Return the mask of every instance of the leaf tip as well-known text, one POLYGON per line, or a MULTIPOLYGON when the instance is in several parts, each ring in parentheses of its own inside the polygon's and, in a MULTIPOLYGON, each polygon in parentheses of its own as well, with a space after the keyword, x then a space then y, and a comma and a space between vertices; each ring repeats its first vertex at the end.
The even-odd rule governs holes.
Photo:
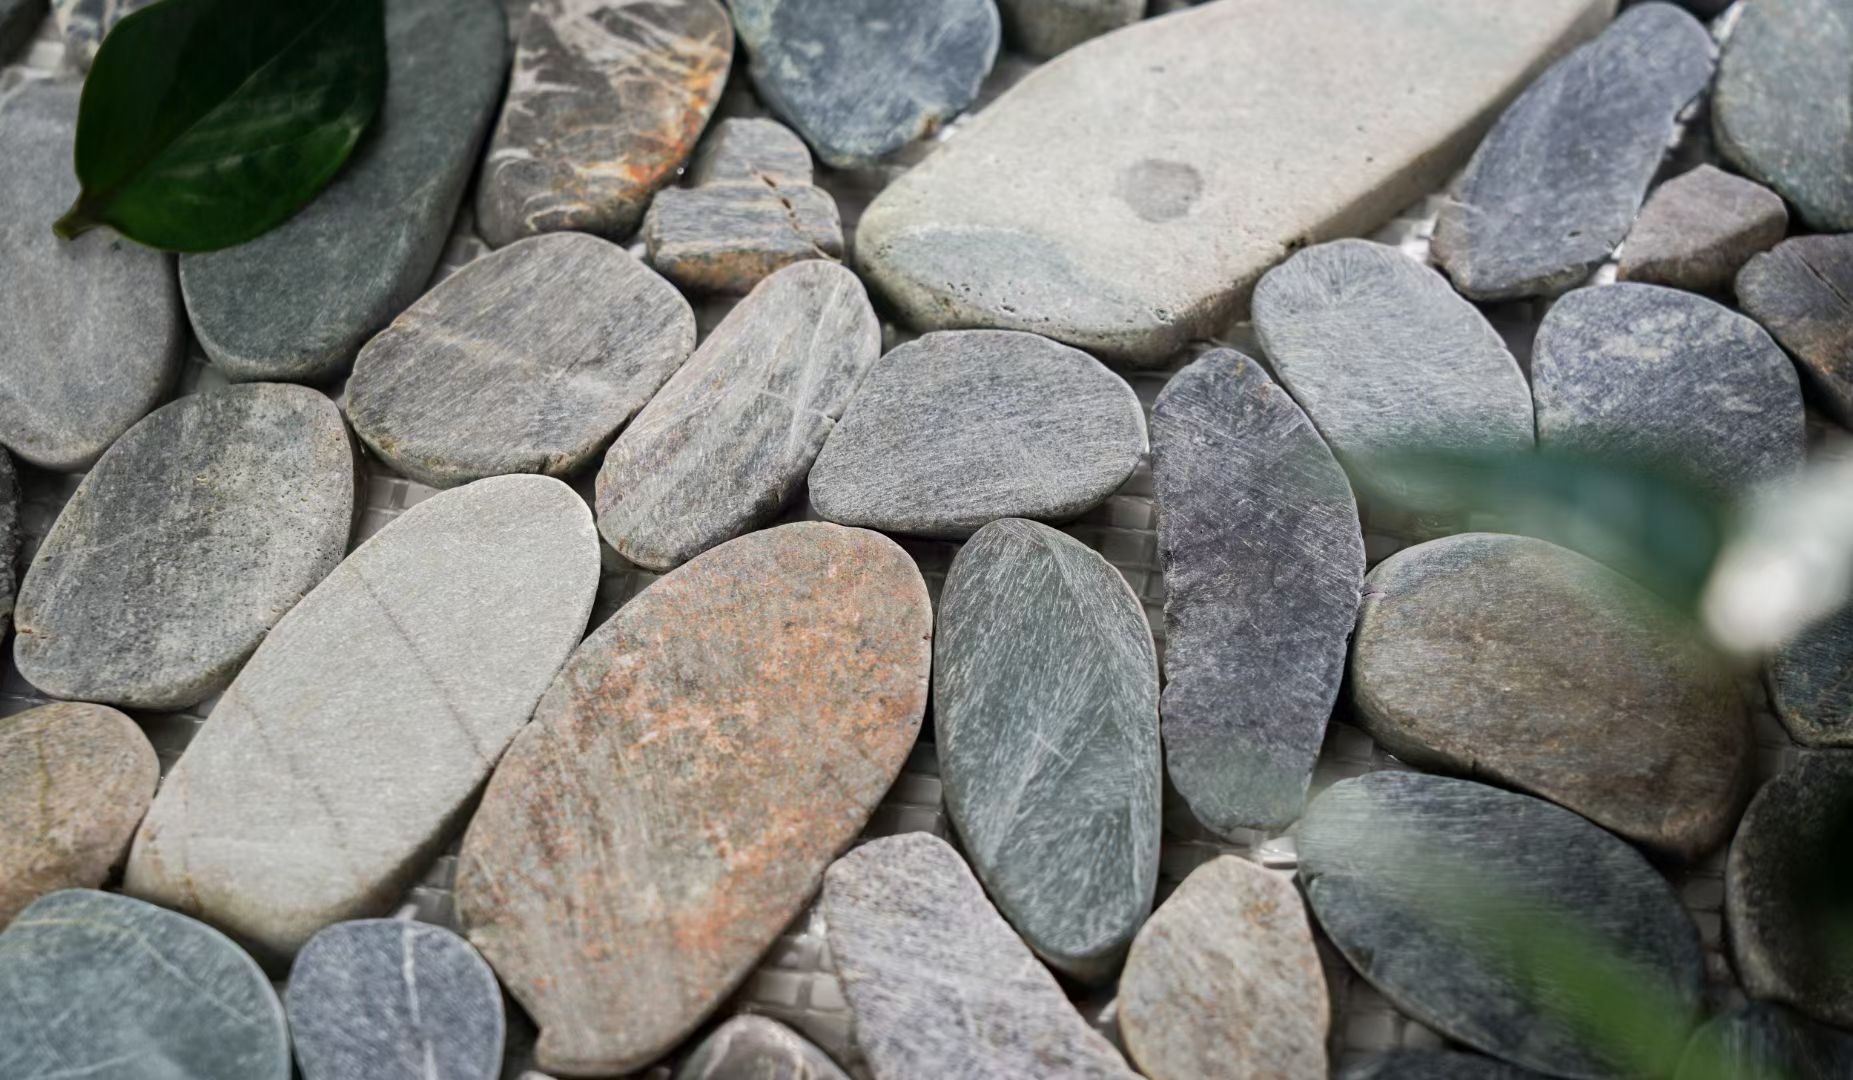
POLYGON ((79 200, 51 226, 55 235, 66 241, 72 240, 96 227, 101 223, 90 216, 90 212, 81 195, 79 200))

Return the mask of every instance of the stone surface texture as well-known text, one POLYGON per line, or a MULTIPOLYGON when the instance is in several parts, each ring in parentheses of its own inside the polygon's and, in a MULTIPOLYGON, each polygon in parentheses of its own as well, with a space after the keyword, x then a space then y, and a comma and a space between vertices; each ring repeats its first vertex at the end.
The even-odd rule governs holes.
POLYGON ((496 771, 462 846, 456 887, 460 922, 540 1028, 538 1067, 561 1076, 602 1076, 639 1068, 666 1053, 713 1011, 812 897, 828 864, 861 830, 914 745, 925 708, 932 619, 925 584, 911 559, 894 543, 874 533, 808 521, 728 542, 651 585, 584 641, 496 771))
POLYGON ((1035 57, 1053 57, 1087 40, 1135 23, 1145 14, 1146 0, 997 0, 1007 40, 1023 52, 1035 57))
POLYGON ((1797 237, 1776 246, 1772 251, 1751 259, 1737 277, 1734 289, 1743 311, 1762 324, 1793 357, 1824 408, 1843 424, 1853 424, 1853 235, 1797 237))
POLYGON ((46 11, 46 0, 0 0, 0 63, 8 62, 32 39, 46 11))
POLYGON ((1471 1054, 1448 1051, 1396 1051, 1360 1062, 1338 1074, 1339 1080, 1537 1080, 1541 1075, 1493 1059, 1471 1054))
POLYGON ((1853 1074, 1853 1035, 1809 1021, 1781 1005, 1765 1002, 1750 1002, 1712 1020, 1694 1035, 1676 1080, 1838 1080, 1853 1074))
POLYGON ((760 1016, 745 1014, 728 1019, 705 1038, 675 1073, 675 1080, 849 1080, 848 1076, 822 1051, 784 1025, 760 1016))
POLYGON ((1847 606, 1773 653, 1768 663, 1768 680, 1771 703, 1792 738, 1808 746, 1853 748, 1853 608, 1847 606))
POLYGON ((1660 185, 1648 199, 1622 247, 1617 278, 1709 293, 1726 292, 1747 260, 1781 242, 1788 230, 1787 210, 1779 196, 1762 186, 1706 164, 1660 185))
POLYGON ((151 4, 155 0, 54 0, 53 9, 58 29, 65 42, 65 63, 78 71, 87 71, 107 33, 123 18, 151 4))
POLYGON ((10 454, 0 447, 0 642, 4 640, 12 625, 12 616, 17 590, 17 568, 20 544, 20 519, 21 501, 18 475, 10 454))

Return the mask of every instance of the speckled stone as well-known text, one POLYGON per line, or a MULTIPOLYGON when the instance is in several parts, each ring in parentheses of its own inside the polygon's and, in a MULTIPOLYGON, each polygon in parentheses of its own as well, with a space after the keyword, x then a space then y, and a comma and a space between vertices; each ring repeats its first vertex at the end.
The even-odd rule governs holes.
POLYGON ((1158 553, 1166 584, 1166 682, 1161 708, 1167 769, 1173 786, 1199 822, 1225 837, 1242 828, 1281 828, 1299 817, 1344 671, 1347 641, 1354 623, 1365 559, 1357 506, 1342 470, 1295 402, 1252 360, 1230 349, 1203 355, 1168 383, 1153 408, 1152 480, 1158 512, 1158 553))
POLYGON ((821 1050, 782 1024, 757 1015, 738 1015, 726 1021, 709 1034, 675 1073, 675 1080, 849 1080, 848 1076, 821 1050))
POLYGON ((600 565, 595 533, 583 500, 560 481, 519 475, 486 480, 419 502, 362 545, 277 625, 231 686, 168 777, 137 837, 124 882, 127 891, 206 920, 245 941, 265 959, 287 958, 321 928, 341 920, 387 912, 451 837, 462 813, 577 643, 591 610, 600 565))
POLYGON ((12 1080, 65 1080, 75 1077, 211 1080, 289 1080, 291 1073, 289 1035, 277 996, 256 963, 223 935, 188 918, 130 898, 86 890, 65 890, 43 897, 26 909, 0 936, 0 994, 10 1005, 0 1012, 0 1075, 12 1080))
POLYGON ((1645 987, 1696 1018, 1706 979, 1698 932, 1666 882, 1636 850, 1577 815, 1539 800, 1466 781, 1402 771, 1382 771, 1336 784, 1314 800, 1296 830, 1301 883, 1317 919, 1348 961, 1401 1011, 1445 1036, 1518 1065, 1580 1080, 1617 1075, 1621 1067, 1581 1039, 1547 1003, 1575 991, 1546 983, 1548 967, 1515 976, 1506 950, 1533 934, 1543 911, 1615 962, 1634 965, 1645 987))
POLYGON ((921 1062, 933 1062, 936 1075, 977 1080, 1020 1080, 1025 1077, 1063 1077, 1072 1080, 1136 1080, 1113 1047, 1078 1014, 1055 980, 998 914, 969 870, 951 846, 929 834, 913 832, 866 843, 837 861, 826 875, 821 903, 829 941, 854 1023, 855 1038, 877 1080, 907 1080, 920 1075, 921 1062))
POLYGON ((346 371, 362 344, 421 295, 441 255, 501 92, 507 65, 508 44, 501 7, 493 0, 385 0, 387 45, 391 61, 386 96, 372 130, 332 182, 308 207, 269 233, 236 248, 180 258, 180 279, 195 334, 212 363, 234 381, 267 380, 322 382, 346 371))
POLYGON ((1053 57, 1090 39, 1136 22, 1145 14, 1146 0, 997 0, 1007 40, 1023 52, 1036 57, 1053 57))
POLYGON ((1581 283, 1625 239, 1672 138, 1679 113, 1707 87, 1713 69, 1711 36, 1692 15, 1668 3, 1644 3, 1630 8, 1596 39, 1557 63, 1506 110, 1475 154, 1441 213, 1433 236, 1433 255, 1462 293, 1475 300, 1492 301, 1554 293, 1581 283))
POLYGON ((461 937, 444 928, 408 920, 380 919, 339 923, 319 932, 307 943, 291 969, 285 1000, 287 1019, 304 1080, 496 1080, 501 1075, 505 1026, 502 993, 489 966, 461 937))
POLYGON ((942 538, 964 538, 991 521, 1012 516, 1061 523, 1096 507, 1126 482, 1147 450, 1147 435, 1140 402, 1126 381, 1083 352, 1031 334, 1011 331, 955 331, 930 334, 892 350, 876 364, 828 439, 809 475, 809 496, 820 517, 844 524, 942 538))
POLYGON ((100 887, 125 856, 131 836, 153 797, 159 774, 155 751, 131 719, 108 707, 78 703, 53 703, 0 719, 0 929, 36 898, 59 889, 100 887))
POLYGON ((362 349, 347 387, 349 418, 366 445, 403 475, 432 486, 447 487, 493 475, 530 472, 564 477, 588 465, 694 350, 697 330, 692 310, 676 289, 621 248, 592 236, 574 233, 535 237, 476 260, 429 292, 362 349))
POLYGON ((597 480, 598 525, 603 536, 624 558, 650 569, 667 570, 720 543, 768 522, 794 497, 834 425, 881 351, 880 328, 862 285, 851 271, 824 261, 794 263, 770 277, 734 309, 613 443, 597 480))
POLYGON ((1853 664, 1853 605, 1803 632, 1799 637, 1780 648, 1768 661, 1768 682, 1772 705, 1792 738, 1808 746, 1853 748, 1853 664))
POLYGON ((8 62, 32 40, 46 11, 46 0, 0 0, 0 63, 8 62))
POLYGON ((1617 278, 1714 294, 1728 289, 1744 264, 1753 256, 1770 249, 1786 236, 1788 213, 1780 197, 1763 186, 1705 164, 1659 186, 1647 201, 1622 247, 1617 278))
POLYGON ((1750 1002, 1714 1019, 1694 1034, 1676 1080, 1840 1080, 1853 1075, 1853 1035, 1809 1021, 1781 1005, 1765 1002, 1750 1002))
POLYGON ((541 1029, 536 1064, 561 1076, 600 1076, 629 1071, 655 1060, 689 1034, 745 976, 813 895, 829 861, 856 836, 901 770, 924 717, 932 619, 925 584, 910 557, 879 534, 808 521, 753 534, 718 547, 649 586, 581 644, 499 765, 462 845, 456 888, 460 924, 541 1029))
POLYGON ((32 685, 53 696, 155 710, 183 709, 223 689, 273 625, 339 562, 345 549, 356 506, 356 460, 338 411, 325 396, 296 386, 261 385, 214 390, 182 398, 150 414, 115 443, 78 487, 39 547, 19 589, 14 654, 19 671, 32 685))
POLYGON ((489 148, 476 199, 477 223, 485 240, 498 247, 537 233, 576 230, 621 239, 634 231, 654 193, 677 176, 720 98, 732 62, 734 33, 719 0, 534 0, 521 31, 508 96, 489 148))
POLYGON ((17 567, 20 544, 20 489, 16 470, 11 457, 4 449, 0 449, 0 641, 4 640, 12 624, 12 614, 17 592, 17 567))
POLYGON ((70 80, 28 83, 0 100, 0 442, 22 460, 56 471, 87 469, 118 437, 165 397, 183 356, 184 328, 172 257, 137 246, 103 229, 68 242, 55 237, 49 226, 79 194, 71 160, 80 87, 70 80))
POLYGON ((1574 291, 1550 308, 1538 332, 1531 366, 1540 447, 1642 465, 1655 464, 1723 496, 1742 495, 1759 485, 1791 476, 1804 463, 1806 424, 1799 380, 1793 365, 1766 332, 1752 320, 1696 294, 1654 286, 1626 283, 1574 291))
POLYGON ((1232 856, 1221 856, 1195 869, 1139 931, 1118 986, 1118 1024, 1130 1058, 1148 1080, 1207 1080, 1214 1077, 1268 1077, 1283 1080, 1327 1080, 1326 1045, 1330 1016, 1328 993, 1303 902, 1291 879, 1232 856))
POLYGON ((1853 826, 1853 751, 1818 751, 1806 754, 1765 785, 1745 812, 1730 850, 1725 879, 1725 908, 1734 965, 1748 996, 1787 1004, 1820 1022, 1844 1028, 1853 1026, 1853 969, 1845 961, 1845 913, 1853 903, 1853 882, 1843 858, 1853 826))
POLYGON ((53 10, 59 31, 64 40, 66 63, 78 71, 87 71, 94 58, 104 36, 123 18, 151 4, 155 0, 53 0, 53 10))
POLYGON ((1750 260, 1736 279, 1736 296, 1743 311, 1762 324, 1795 360, 1822 405, 1843 424, 1853 424, 1853 235, 1798 237, 1750 260))
POLYGON ((1493 1059, 1471 1054, 1448 1051, 1393 1051, 1358 1063, 1338 1074, 1339 1080, 1539 1080, 1541 1075, 1493 1059))

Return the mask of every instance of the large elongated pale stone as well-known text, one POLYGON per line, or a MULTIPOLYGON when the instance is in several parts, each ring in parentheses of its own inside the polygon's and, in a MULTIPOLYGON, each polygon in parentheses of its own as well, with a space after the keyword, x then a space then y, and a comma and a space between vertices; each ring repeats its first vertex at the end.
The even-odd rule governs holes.
POLYGON ((270 958, 289 956, 324 925, 386 911, 427 864, 582 634, 596 588, 599 554, 584 502, 559 480, 518 475, 485 480, 420 502, 360 547, 279 623, 230 687, 169 777, 137 836, 125 880, 126 890, 218 924, 270 958))
POLYGON ((1208 336, 1235 314, 1258 276, 1299 244, 1369 230, 1443 181, 1462 162, 1502 105, 1559 53, 1595 31, 1613 10, 1614 0, 1436 0, 1415 5, 1376 0, 1222 0, 1094 39, 1043 67, 979 115, 952 141, 885 191, 861 218, 857 241, 860 265, 876 288, 918 329, 989 327, 1028 330, 1128 361, 1156 363, 1190 338, 1208 336))
POLYGON ((606 1076, 640 1067, 667 1052, 715 1008, 809 900, 830 861, 862 828, 911 750, 925 709, 932 620, 925 584, 910 557, 879 534, 822 523, 798 523, 740 538, 710 551, 653 584, 586 640, 566 666, 497 770, 463 844, 457 880, 458 915, 469 936, 540 1027, 539 1067, 559 1076, 606 1076))

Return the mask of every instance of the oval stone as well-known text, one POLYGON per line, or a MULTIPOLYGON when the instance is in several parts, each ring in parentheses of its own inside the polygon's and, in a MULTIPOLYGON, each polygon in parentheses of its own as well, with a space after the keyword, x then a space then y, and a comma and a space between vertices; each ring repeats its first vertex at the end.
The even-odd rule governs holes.
POLYGON ((1028 944, 1052 966, 1084 981, 1104 978, 1114 969, 1149 911, 1156 886, 1162 780, 1158 726, 1158 672, 1150 628, 1137 598, 1117 569, 1078 540, 1036 522, 1007 518, 980 529, 954 559, 940 598, 934 664, 934 721, 948 813, 985 888, 1028 944))
POLYGON ((1781 647, 1771 656, 1768 666, 1768 686, 1773 707, 1792 738, 1805 745, 1820 747, 1853 747, 1853 683, 1846 675, 1853 667, 1853 606, 1845 607, 1781 647))
POLYGON ((807 521, 753 534, 715 548, 649 586, 580 645, 498 767, 462 845, 456 888, 460 923, 540 1028, 538 1067, 565 1075, 604 1075, 636 1069, 668 1052, 721 1002, 810 899, 831 859, 856 836, 896 777, 913 745, 925 710, 932 619, 925 584, 910 557, 879 534, 807 521))
POLYGON ((1726 664, 1695 635, 1681 616, 1639 585, 1586 557, 1540 540, 1509 535, 1465 534, 1406 549, 1382 563, 1368 576, 1351 663, 1351 691, 1360 725, 1389 750, 1408 762, 1506 785, 1555 801, 1632 841, 1683 858, 1700 856, 1727 838, 1753 778, 1754 745, 1739 689, 1726 664))
POLYGON ((576 472, 596 456, 693 351, 696 339, 694 312, 676 289, 618 246, 580 233, 536 237, 473 261, 424 296, 362 349, 347 387, 349 419, 367 445, 402 474, 427 485, 447 487, 493 475, 530 472, 559 477, 576 472))
POLYGON ((849 1080, 847 1076, 824 1052, 787 1027, 764 1017, 749 1014, 732 1017, 707 1036, 675 1073, 675 1080, 849 1080))
POLYGON ((1054 522, 1069 520, 1100 504, 1132 475, 1147 447, 1143 409, 1130 385, 1087 354, 1036 335, 1010 331, 955 331, 929 334, 890 351, 872 369, 822 449, 809 475, 809 494, 818 515, 841 524, 944 538, 963 538, 999 518, 1018 517, 1054 522))
POLYGON ((153 710, 183 709, 223 689, 272 626, 341 560, 355 513, 357 467, 349 436, 334 403, 315 391, 281 384, 217 389, 181 398, 150 414, 115 443, 78 487, 36 553, 21 585, 16 612, 15 660, 23 677, 47 694, 153 710))
POLYGON ((10 1004, 0 1012, 0 1074, 11 1080, 63 1080, 74 1077, 184 1077, 188 1080, 288 1080, 292 1075, 289 1038, 281 1005, 259 966, 221 933, 181 915, 127 897, 86 890, 65 890, 43 897, 27 908, 0 936, 0 993, 10 1004))
POLYGON ((591 610, 600 565, 596 537, 585 502, 556 479, 519 476, 492 478, 419 502, 361 546, 279 623, 230 687, 167 779, 136 839, 124 883, 127 891, 202 918, 246 941, 266 960, 287 958, 324 925, 388 911, 430 862, 579 639, 591 610))

